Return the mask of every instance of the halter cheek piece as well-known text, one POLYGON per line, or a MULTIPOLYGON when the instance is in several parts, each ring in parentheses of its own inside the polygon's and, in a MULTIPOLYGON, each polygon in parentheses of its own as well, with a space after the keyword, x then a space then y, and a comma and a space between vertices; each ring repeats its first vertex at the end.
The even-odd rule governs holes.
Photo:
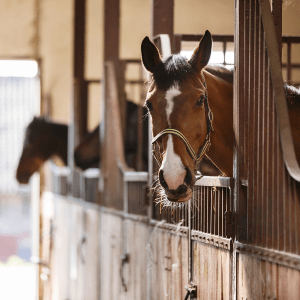
POLYGON ((189 154, 195 163, 194 172, 197 175, 198 166, 201 160, 208 150, 210 146, 210 134, 213 129, 212 120, 213 122, 213 115, 208 102, 207 88, 204 75, 202 72, 203 83, 205 88, 205 96, 204 100, 205 108, 207 112, 207 119, 206 117, 207 125, 207 133, 206 138, 197 155, 186 138, 179 130, 168 128, 164 130, 159 133, 152 139, 152 143, 153 147, 152 153, 156 160, 159 166, 161 166, 163 160, 157 140, 161 137, 165 135, 171 134, 176 136, 180 138, 185 144, 189 154))

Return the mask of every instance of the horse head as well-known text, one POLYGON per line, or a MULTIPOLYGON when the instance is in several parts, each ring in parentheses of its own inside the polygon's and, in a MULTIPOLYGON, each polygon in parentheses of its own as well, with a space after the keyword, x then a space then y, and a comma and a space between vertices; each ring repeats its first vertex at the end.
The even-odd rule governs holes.
POLYGON ((32 174, 39 170, 40 166, 51 156, 49 145, 50 141, 45 139, 45 135, 47 135, 45 131, 47 127, 45 119, 41 118, 34 117, 30 124, 26 127, 25 137, 21 157, 17 168, 16 177, 19 183, 27 184, 32 174))
POLYGON ((85 170, 89 168, 97 168, 99 167, 100 159, 100 142, 99 138, 100 124, 92 133, 88 134, 88 135, 76 148, 74 154, 74 158, 76 166, 77 166, 83 170, 85 170))
POLYGON ((22 152, 17 169, 16 176, 19 183, 23 184, 27 184, 32 174, 39 170, 42 164, 53 155, 56 155, 67 165, 67 141, 68 129, 67 125, 52 122, 40 117, 34 117, 26 129, 24 142, 22 152))
POLYGON ((202 69, 207 65, 211 54, 212 42, 211 34, 206 31, 199 44, 195 49, 189 61, 185 58, 178 54, 172 55, 163 60, 156 46, 146 37, 143 41, 141 47, 143 65, 150 74, 149 87, 146 97, 145 104, 149 111, 152 121, 153 142, 156 148, 156 157, 160 164, 158 175, 160 185, 168 199, 173 202, 186 202, 192 198, 192 190, 196 180, 196 172, 199 162, 209 146, 209 135, 212 128, 212 115, 209 108, 207 97, 207 89, 202 69))

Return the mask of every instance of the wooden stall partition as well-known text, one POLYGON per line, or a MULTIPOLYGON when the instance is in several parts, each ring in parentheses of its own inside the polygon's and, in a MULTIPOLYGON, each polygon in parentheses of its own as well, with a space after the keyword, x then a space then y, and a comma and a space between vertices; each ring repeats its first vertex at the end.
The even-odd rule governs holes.
POLYGON ((70 199, 66 197, 49 192, 45 192, 42 197, 43 211, 43 222, 42 269, 41 277, 44 283, 44 290, 43 299, 51 300, 58 299, 85 299, 94 300, 99 299, 99 284, 100 278, 99 269, 99 239, 100 241, 99 226, 100 212, 97 206, 79 199, 70 199))
POLYGON ((148 252, 148 288, 149 290, 147 299, 159 300, 162 299, 172 299, 176 300, 183 299, 186 295, 185 285, 188 283, 188 239, 186 234, 182 234, 179 226, 177 231, 171 231, 161 228, 162 223, 157 222, 150 232, 147 248, 148 252))
POLYGON ((74 201, 73 203, 69 202, 70 218, 69 246, 70 265, 69 266, 69 274, 68 274, 70 282, 70 299, 78 300, 83 299, 85 295, 84 291, 85 263, 86 256, 85 253, 86 248, 85 237, 85 233, 84 229, 85 225, 85 213, 84 208, 78 205, 74 201))
POLYGON ((239 279, 237 289, 237 299, 276 299, 280 300, 287 299, 300 299, 300 271, 262 259, 261 258, 249 255, 238 255, 237 262, 237 275, 239 279))
POLYGON ((51 299, 70 299, 70 282, 69 278, 70 256, 70 238, 71 226, 70 228, 71 213, 70 208, 67 201, 64 201, 64 197, 52 194, 52 199, 54 208, 52 244, 51 259, 51 299))
POLYGON ((233 299, 231 296, 231 276, 230 278, 231 270, 231 255, 230 251, 229 251, 199 242, 193 242, 194 262, 194 282, 197 286, 197 299, 204 299, 211 300, 218 299, 218 300, 233 299))
POLYGON ((70 252, 70 282, 71 280, 70 289, 71 299, 88 299, 95 300, 99 298, 99 282, 100 278, 99 271, 99 217, 100 213, 97 207, 93 205, 80 200, 69 202, 69 206, 71 213, 70 252))
POLYGON ((99 265, 100 261, 99 255, 100 251, 100 212, 98 208, 90 207, 85 210, 85 241, 86 247, 84 264, 85 262, 85 275, 83 279, 85 288, 85 299, 94 300, 98 300, 100 296, 100 274, 101 270, 99 265))
POLYGON ((117 79, 113 62, 107 62, 105 65, 105 93, 104 97, 105 105, 105 113, 103 128, 103 135, 101 138, 101 148, 102 165, 101 169, 102 191, 100 202, 102 205, 114 208, 119 210, 123 210, 123 179, 122 172, 131 170, 127 166, 124 155, 124 146, 121 122, 121 117, 118 96, 117 79))
POLYGON ((100 282, 99 280, 100 288, 100 299, 114 300, 117 299, 124 299, 125 295, 124 286, 122 283, 120 272, 121 260, 123 249, 122 243, 123 241, 123 233, 122 228, 123 224, 123 220, 122 216, 108 212, 109 211, 101 210, 99 231, 100 241, 100 282))
POLYGON ((43 300, 51 300, 51 293, 52 295, 51 286, 52 275, 51 272, 51 265, 53 245, 53 228, 54 210, 54 206, 52 194, 48 192, 44 192, 41 198, 41 227, 42 229, 41 234, 40 261, 41 259, 40 277, 41 279, 40 284, 43 284, 40 287, 43 293, 42 294, 43 300))
POLYGON ((148 224, 145 222, 141 222, 133 220, 129 218, 129 219, 124 220, 124 227, 126 227, 126 230, 124 238, 124 246, 123 263, 121 266, 122 270, 121 273, 123 276, 124 281, 123 284, 123 290, 126 291, 126 295, 124 299, 147 299, 147 283, 148 275, 147 271, 148 261, 148 253, 147 249, 148 243, 148 224), (128 257, 124 257, 125 254, 128 257))

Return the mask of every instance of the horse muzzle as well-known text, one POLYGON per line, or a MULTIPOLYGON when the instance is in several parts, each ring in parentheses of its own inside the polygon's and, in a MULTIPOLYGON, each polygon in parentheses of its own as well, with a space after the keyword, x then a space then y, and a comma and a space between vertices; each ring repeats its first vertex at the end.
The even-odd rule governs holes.
POLYGON ((192 196, 192 189, 191 187, 195 181, 194 177, 189 169, 189 168, 186 167, 186 174, 183 183, 179 185, 176 189, 171 189, 168 185, 164 178, 163 172, 162 168, 159 172, 159 178, 160 184, 163 188, 165 192, 166 195, 171 202, 185 202, 189 200, 192 196))

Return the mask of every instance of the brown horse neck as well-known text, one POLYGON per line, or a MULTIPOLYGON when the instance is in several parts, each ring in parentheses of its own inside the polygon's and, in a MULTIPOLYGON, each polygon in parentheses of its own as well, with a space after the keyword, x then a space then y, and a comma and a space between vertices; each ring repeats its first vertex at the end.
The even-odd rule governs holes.
POLYGON ((232 83, 226 81, 217 76, 205 71, 204 74, 207 86, 208 94, 208 99, 209 105, 213 114, 213 126, 214 130, 210 134, 211 146, 207 154, 208 156, 222 172, 231 177, 233 176, 233 140, 234 136, 233 129, 233 87, 232 83))

